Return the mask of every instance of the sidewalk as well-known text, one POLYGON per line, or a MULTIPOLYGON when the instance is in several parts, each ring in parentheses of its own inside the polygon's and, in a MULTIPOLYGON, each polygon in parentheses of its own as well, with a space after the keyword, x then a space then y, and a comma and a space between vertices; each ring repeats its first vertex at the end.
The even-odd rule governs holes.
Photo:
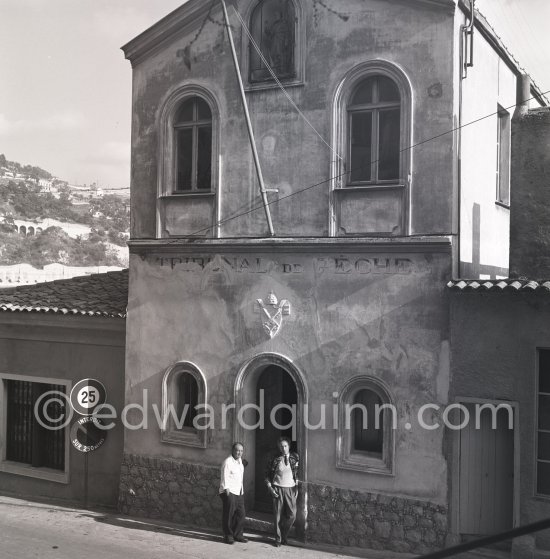
MULTIPOLYGON (((233 559, 325 559, 355 557, 366 559, 410 559, 412 555, 383 551, 325 545, 305 545, 301 542, 291 541, 291 546, 274 547, 271 541, 263 535, 246 533, 250 541, 246 544, 224 544, 219 532, 195 529, 172 523, 131 517, 112 512, 84 510, 47 502, 37 502, 0 495, 0 559, 188 559, 217 559, 224 556, 233 559)), ((499 559, 509 555, 483 550, 477 553, 456 555, 457 559, 478 559, 482 558, 499 559)))
POLYGON ((60 559, 215 559, 226 556, 232 559, 275 558, 325 559, 351 557, 358 557, 370 559, 405 559, 412 556, 382 551, 375 551, 327 546, 304 547, 302 543, 296 542, 291 546, 274 547, 263 535, 246 534, 250 543, 229 545, 223 543, 220 533, 188 528, 172 523, 127 517, 121 514, 91 511, 0 496, 0 559, 56 558, 60 559))

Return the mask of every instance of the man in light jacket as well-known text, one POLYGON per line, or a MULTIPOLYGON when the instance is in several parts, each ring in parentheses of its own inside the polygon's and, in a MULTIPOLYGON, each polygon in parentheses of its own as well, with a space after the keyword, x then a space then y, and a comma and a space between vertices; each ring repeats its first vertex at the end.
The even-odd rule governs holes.
POLYGON ((275 546, 287 545, 287 536, 296 518, 298 487, 297 475, 299 463, 298 453, 290 452, 290 440, 283 436, 278 441, 279 454, 269 461, 266 473, 266 483, 273 500, 273 506, 275 537, 275 546))

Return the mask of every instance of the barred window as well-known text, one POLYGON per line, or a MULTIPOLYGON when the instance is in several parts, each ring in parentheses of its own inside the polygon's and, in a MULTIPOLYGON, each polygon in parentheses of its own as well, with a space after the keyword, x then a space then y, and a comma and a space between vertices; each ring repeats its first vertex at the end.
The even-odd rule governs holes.
POLYGON ((58 419, 65 413, 64 406, 57 400, 50 402, 45 409, 41 405, 38 410, 42 410, 39 421, 35 414, 35 405, 38 399, 47 392, 52 391, 65 393, 65 387, 61 385, 44 383, 13 380, 5 380, 7 393, 6 430, 6 460, 29 465, 35 467, 49 468, 63 471, 65 467, 65 428, 60 429, 56 428, 58 419))

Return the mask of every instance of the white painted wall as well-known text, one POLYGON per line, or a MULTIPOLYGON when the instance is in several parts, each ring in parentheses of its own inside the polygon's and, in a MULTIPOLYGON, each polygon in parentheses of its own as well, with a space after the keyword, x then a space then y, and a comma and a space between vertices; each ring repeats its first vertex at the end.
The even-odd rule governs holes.
POLYGON ((467 76, 462 82, 462 127, 460 214, 460 247, 461 275, 467 275, 476 256, 476 240, 473 233, 474 225, 474 206, 479 205, 480 224, 479 249, 480 277, 488 277, 492 274, 498 275, 498 267, 507 273, 509 262, 509 209, 496 204, 497 126, 497 105, 507 109, 512 117, 516 100, 516 76, 476 29, 474 38, 474 66, 469 68, 467 76))

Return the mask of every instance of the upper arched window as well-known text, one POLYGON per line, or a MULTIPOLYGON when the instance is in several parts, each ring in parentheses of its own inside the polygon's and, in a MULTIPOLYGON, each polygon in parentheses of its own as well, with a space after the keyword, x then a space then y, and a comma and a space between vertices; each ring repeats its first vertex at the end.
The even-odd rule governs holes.
POLYGON ((399 90, 394 81, 387 76, 377 75, 367 77, 358 84, 354 90, 347 108, 348 114, 349 141, 348 150, 349 166, 348 185, 355 185, 393 181, 398 181, 400 177, 400 144, 401 98, 399 90))
POLYGON ((250 83, 273 80, 265 61, 279 80, 293 79, 297 76, 296 59, 296 15, 293 0, 261 0, 253 10, 250 22, 250 29, 253 40, 249 44, 249 79, 250 83), (264 61, 257 49, 261 51, 264 61))
POLYGON ((175 136, 176 154, 176 178, 175 191, 180 192, 203 191, 212 189, 212 113, 206 101, 200 97, 196 96, 185 100, 177 110, 173 123, 175 136))
POLYGON ((335 236, 353 236, 374 235, 393 236, 410 234, 409 196, 413 175, 411 167, 412 121, 412 90, 410 81, 403 71, 393 63, 377 59, 358 64, 347 73, 335 91, 333 111, 333 133, 332 140, 338 154, 331 164, 332 188, 334 195, 332 199, 330 221, 330 235, 335 236))

